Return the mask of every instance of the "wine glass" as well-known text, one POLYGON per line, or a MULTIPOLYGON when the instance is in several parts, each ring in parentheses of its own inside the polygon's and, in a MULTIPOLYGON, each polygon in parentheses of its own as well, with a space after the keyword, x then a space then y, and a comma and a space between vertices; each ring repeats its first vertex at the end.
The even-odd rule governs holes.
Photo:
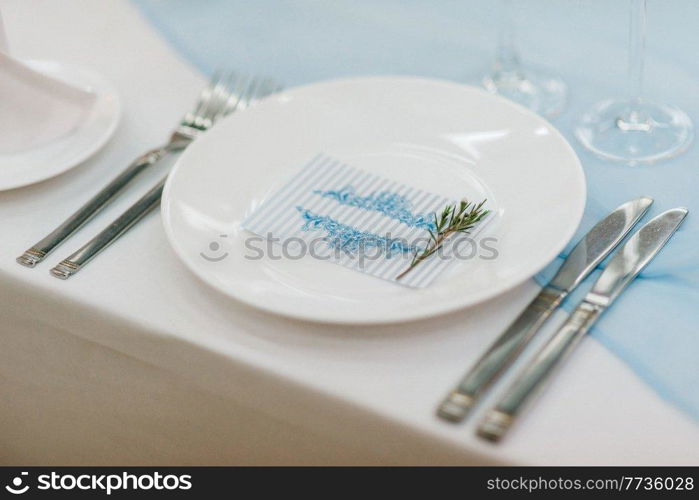
POLYGON ((675 156, 685 151, 693 139, 693 126, 689 117, 681 109, 669 104, 652 102, 643 98, 643 74, 646 31, 646 0, 630 0, 629 69, 628 98, 621 100, 608 99, 594 105, 582 118, 575 131, 576 136, 583 146, 604 159, 626 163, 631 166, 652 163, 675 156))
POLYGON ((501 24, 495 60, 492 72, 484 77, 482 82, 484 87, 490 92, 499 94, 507 98, 523 105, 542 115, 549 117, 557 115, 564 107, 567 95, 567 88, 561 79, 556 76, 522 66, 515 40, 515 27, 512 0, 501 0, 500 4, 501 12, 501 24))

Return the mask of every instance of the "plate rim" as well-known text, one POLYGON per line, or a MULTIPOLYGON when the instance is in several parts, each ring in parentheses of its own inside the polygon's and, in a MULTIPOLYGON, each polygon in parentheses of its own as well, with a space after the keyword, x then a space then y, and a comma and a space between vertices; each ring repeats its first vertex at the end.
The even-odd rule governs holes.
MULTIPOLYGON (((6 191, 33 185, 56 177, 77 167, 101 150, 114 135, 122 118, 123 108, 121 96, 114 85, 100 73, 84 67, 61 61, 37 59, 29 59, 21 61, 37 71, 44 72, 59 79, 61 74, 45 68, 53 65, 57 65, 68 70, 72 73, 86 75, 93 82, 99 82, 99 88, 98 99, 109 94, 113 97, 114 110, 112 119, 99 138, 89 147, 74 155, 72 161, 57 162, 51 161, 54 168, 33 176, 10 182, 0 182, 0 191, 6 191)), ((85 128, 81 125, 78 130, 85 128)))
POLYGON ((497 100, 516 109, 534 119, 544 122, 561 142, 575 161, 575 171, 579 179, 578 185, 581 192, 580 201, 575 209, 577 222, 570 225, 565 237, 561 237, 559 244, 551 247, 543 264, 530 274, 509 280, 506 285, 482 294, 467 302, 455 300, 436 304, 428 310, 415 312, 411 311, 396 314, 383 312, 379 315, 347 318, 321 313, 308 314, 292 309, 280 310, 260 301, 249 300, 245 294, 235 294, 199 273, 190 263, 183 249, 178 246, 171 225, 170 203, 173 180, 190 153, 186 149, 177 160, 169 173, 163 190, 161 208, 161 222, 168 241, 178 258, 193 275, 199 280, 225 296, 255 310, 262 311, 280 317, 322 324, 366 326, 404 323, 422 320, 445 315, 476 306, 510 291, 531 279, 555 259, 575 235, 582 220, 587 200, 587 180, 580 159, 570 143, 557 128, 546 119, 525 107, 498 95, 490 93, 476 86, 445 80, 414 76, 396 75, 379 75, 375 76, 357 76, 324 80, 288 88, 284 92, 318 86, 368 81, 393 81, 397 80, 429 83, 473 91, 497 100))

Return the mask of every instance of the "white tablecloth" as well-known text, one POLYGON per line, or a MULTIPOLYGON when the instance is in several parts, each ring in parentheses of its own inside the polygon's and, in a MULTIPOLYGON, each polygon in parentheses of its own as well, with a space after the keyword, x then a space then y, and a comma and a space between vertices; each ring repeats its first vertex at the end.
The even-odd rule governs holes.
MULTIPOLYGON (((458 427, 436 419, 433 408, 463 372, 538 290, 532 281, 487 304, 455 314, 402 327, 351 328, 308 324, 265 315, 220 296, 199 282, 177 261, 162 232, 159 214, 153 214, 71 280, 62 282, 47 274, 52 264, 81 245, 146 189, 158 173, 148 173, 128 195, 97 218, 41 266, 31 271, 16 264, 14 258, 68 215, 137 154, 163 140, 204 84, 206 79, 176 55, 130 4, 122 1, 63 0, 5 0, 0 3, 12 52, 26 58, 64 60, 96 69, 110 78, 121 91, 125 116, 113 141, 98 155, 67 174, 27 188, 0 193, 0 439, 0 464, 237 464, 283 463, 490 464, 699 464, 699 428, 689 418, 661 400, 626 367, 593 340, 585 341, 552 385, 502 444, 494 447, 473 437, 473 422, 458 427)), ((547 331, 563 318, 559 315, 547 331)))

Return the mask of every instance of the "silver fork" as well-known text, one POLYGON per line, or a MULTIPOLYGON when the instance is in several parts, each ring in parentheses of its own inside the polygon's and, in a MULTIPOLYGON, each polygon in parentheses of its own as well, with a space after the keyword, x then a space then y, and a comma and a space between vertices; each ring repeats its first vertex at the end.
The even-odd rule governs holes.
MULTIPOLYGON (((152 210, 159 205, 164 185, 167 177, 165 177, 141 198, 97 235, 78 250, 51 269, 50 272, 55 278, 66 279, 76 273, 95 256, 115 241, 152 210)), ((211 91, 215 96, 218 92, 218 98, 207 99, 202 107, 207 111, 200 113, 195 112, 190 118, 197 124, 195 137, 212 126, 219 118, 234 111, 245 109, 256 100, 278 91, 282 88, 272 80, 251 78, 239 80, 235 88, 228 85, 222 88, 217 85, 211 91)))
POLYGON ((137 175, 160 160, 167 155, 182 151, 201 133, 210 127, 221 112, 222 106, 234 107, 238 105, 237 99, 230 102, 230 96, 235 94, 245 87, 250 80, 231 73, 217 73, 202 92, 198 101, 193 110, 185 115, 166 143, 141 155, 104 188, 49 234, 32 246, 16 259, 19 264, 29 267, 34 267, 43 260, 57 247, 77 231, 125 189, 137 175))

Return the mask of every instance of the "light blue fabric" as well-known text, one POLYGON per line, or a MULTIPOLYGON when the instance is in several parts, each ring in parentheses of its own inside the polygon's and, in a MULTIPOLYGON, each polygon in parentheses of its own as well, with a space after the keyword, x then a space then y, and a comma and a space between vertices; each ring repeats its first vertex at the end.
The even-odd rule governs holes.
MULTIPOLYGON (((520 44, 525 60, 556 70, 570 86, 570 104, 554 123, 577 149, 586 171, 589 192, 586 214, 574 242, 592 224, 622 202, 641 195, 649 195, 656 199, 651 215, 678 205, 690 208, 690 217, 668 246, 602 319, 591 334, 636 371, 661 396, 699 419, 699 151, 696 145, 676 160, 651 167, 632 168, 605 163, 582 151, 571 134, 577 116, 597 99, 624 94, 628 24, 628 2, 601 0, 530 0, 519 3, 516 14, 520 30, 520 44)), ((206 74, 221 66, 274 76, 289 85, 358 74, 413 74, 475 83, 491 62, 497 29, 497 3, 490 0, 289 0, 205 0, 134 0, 145 15, 185 58, 206 74)), ((649 0, 647 95, 678 104, 699 124, 699 33, 699 2, 692 0, 649 0)), ((536 278, 543 283, 560 263, 560 259, 536 278)), ((594 276, 580 288, 574 300, 588 289, 594 276)), ((534 170, 537 165, 521 165, 534 170)))

